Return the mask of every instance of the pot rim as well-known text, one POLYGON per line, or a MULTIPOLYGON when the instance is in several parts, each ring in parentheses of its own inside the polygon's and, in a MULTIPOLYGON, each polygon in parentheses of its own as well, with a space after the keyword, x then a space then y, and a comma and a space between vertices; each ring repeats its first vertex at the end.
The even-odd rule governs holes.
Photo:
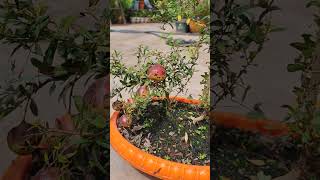
MULTIPOLYGON (((110 143, 114 150, 125 160, 131 164, 135 168, 152 176, 163 179, 181 179, 206 180, 210 179, 210 166, 190 165, 185 164, 172 161, 166 160, 143 151, 139 148, 135 146, 128 141, 122 136, 118 130, 116 121, 120 113, 119 111, 115 111, 112 115, 110 122, 110 143)), ((181 97, 170 97, 170 99, 176 100, 180 102, 191 104, 199 104, 202 102, 199 100, 189 99, 181 97)), ((160 98, 153 98, 156 99, 162 99, 160 98)))
POLYGON ((291 135, 295 136, 291 130, 290 132, 290 129, 287 123, 275 120, 265 119, 253 119, 241 114, 229 112, 216 112, 212 111, 211 113, 210 111, 210 117, 211 121, 215 123, 216 125, 223 126, 227 128, 236 128, 245 131, 256 133, 263 135, 275 137, 279 137, 291 135))

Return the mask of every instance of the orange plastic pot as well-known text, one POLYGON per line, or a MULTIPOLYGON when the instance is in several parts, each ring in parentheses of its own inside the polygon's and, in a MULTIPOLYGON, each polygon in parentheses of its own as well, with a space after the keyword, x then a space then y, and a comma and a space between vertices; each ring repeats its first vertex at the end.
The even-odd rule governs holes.
POLYGON ((210 119, 218 125, 219 125, 230 128, 237 128, 246 131, 258 133, 265 135, 274 136, 272 137, 291 135, 290 129, 289 128, 287 124, 277 121, 273 120, 259 119, 251 119, 245 116, 239 114, 227 112, 211 112, 210 115, 210 119))
MULTIPOLYGON (((171 161, 166 160, 156 156, 147 153, 136 147, 125 139, 120 133, 117 128, 117 124, 116 122, 119 116, 119 112, 114 112, 111 118, 110 123, 110 142, 114 150, 124 159, 134 167, 139 170, 145 173, 150 175, 161 179, 174 180, 210 180, 210 167, 206 166, 188 165, 171 161)), ((180 102, 191 104, 200 104, 200 100, 191 100, 186 98, 180 97, 171 97, 171 99, 174 99, 180 102)), ((154 100, 161 99, 163 98, 154 98, 154 100)))
POLYGON ((28 174, 31 168, 32 160, 32 155, 26 155, 22 156, 18 156, 5 171, 3 175, 2 175, 0 179, 3 180, 23 180, 27 178, 27 174, 28 174))

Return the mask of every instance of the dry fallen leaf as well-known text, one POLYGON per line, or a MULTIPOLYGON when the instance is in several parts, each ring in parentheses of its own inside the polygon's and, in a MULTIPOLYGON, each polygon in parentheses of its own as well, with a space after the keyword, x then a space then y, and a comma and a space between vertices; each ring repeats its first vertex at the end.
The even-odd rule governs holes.
POLYGON ((188 142, 188 135, 186 131, 185 134, 184 139, 187 144, 188 142))
POLYGON ((257 166, 264 166, 265 164, 266 163, 262 160, 252 160, 248 159, 247 161, 257 166))
POLYGON ((144 147, 148 148, 151 147, 151 143, 149 139, 145 138, 144 141, 145 139, 144 145, 143 143, 144 147))
POLYGON ((134 132, 141 130, 143 127, 143 126, 137 125, 138 126, 134 126, 132 129, 133 133, 134 132))
POLYGON ((204 120, 205 116, 203 113, 201 116, 197 117, 196 118, 191 116, 190 118, 193 122, 193 124, 195 124, 203 120, 204 120))

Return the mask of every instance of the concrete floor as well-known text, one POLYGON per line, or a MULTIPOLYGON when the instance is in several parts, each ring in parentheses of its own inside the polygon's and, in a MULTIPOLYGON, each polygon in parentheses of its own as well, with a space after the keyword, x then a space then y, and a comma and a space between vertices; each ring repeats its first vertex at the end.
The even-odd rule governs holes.
MULTIPOLYGON (((164 30, 160 30, 161 24, 131 24, 129 25, 115 25, 111 26, 111 52, 116 50, 122 53, 124 62, 128 65, 133 65, 136 63, 136 59, 135 52, 139 45, 145 45, 152 49, 156 49, 167 53, 170 49, 166 44, 164 40, 157 36, 165 33, 172 33, 172 38, 182 38, 186 40, 196 39, 200 36, 188 34, 176 34, 174 30, 169 26, 164 30), (147 31, 152 32, 154 34, 147 33, 143 33, 147 31)), ((110 173, 111 171, 110 178, 112 180, 126 179, 129 180, 137 180, 154 179, 138 171, 133 168, 116 153, 111 146, 110 161, 110 173)), ((208 72, 209 68, 208 62, 210 61, 210 57, 209 53, 205 50, 205 46, 201 51, 199 60, 199 64, 196 68, 197 71, 188 86, 189 91, 187 95, 191 94, 193 97, 197 98, 200 93, 202 88, 199 83, 201 80, 201 76, 204 72, 208 72)), ((118 82, 111 78, 111 85, 118 82)), ((125 97, 129 97, 126 94, 125 97)), ((110 101, 113 102, 114 99, 110 101)))

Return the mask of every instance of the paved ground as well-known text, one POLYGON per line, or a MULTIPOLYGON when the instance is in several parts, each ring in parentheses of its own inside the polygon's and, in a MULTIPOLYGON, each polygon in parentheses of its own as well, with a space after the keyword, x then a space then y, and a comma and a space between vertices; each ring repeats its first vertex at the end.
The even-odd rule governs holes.
MULTIPOLYGON (((135 53, 138 46, 142 44, 148 46, 153 49, 157 49, 166 52, 170 50, 169 46, 166 45, 165 40, 160 38, 159 35, 170 34, 172 33, 173 38, 182 38, 186 40, 196 39, 199 37, 195 35, 177 34, 173 33, 175 32, 169 25, 165 30, 161 30, 161 24, 133 24, 129 25, 115 25, 111 27, 111 52, 116 50, 123 53, 124 61, 127 65, 132 65, 136 63, 135 53)), ((151 177, 145 175, 134 169, 125 161, 111 148, 111 169, 111 180, 127 179, 128 180, 138 180, 151 179, 151 177)), ((200 53, 199 64, 196 68, 198 72, 196 72, 190 83, 191 84, 187 87, 189 90, 189 94, 196 98, 201 92, 201 88, 199 83, 201 80, 201 74, 208 71, 209 67, 207 63, 210 59, 209 54, 204 47, 200 53)), ((114 82, 112 78, 111 82, 114 82)))

